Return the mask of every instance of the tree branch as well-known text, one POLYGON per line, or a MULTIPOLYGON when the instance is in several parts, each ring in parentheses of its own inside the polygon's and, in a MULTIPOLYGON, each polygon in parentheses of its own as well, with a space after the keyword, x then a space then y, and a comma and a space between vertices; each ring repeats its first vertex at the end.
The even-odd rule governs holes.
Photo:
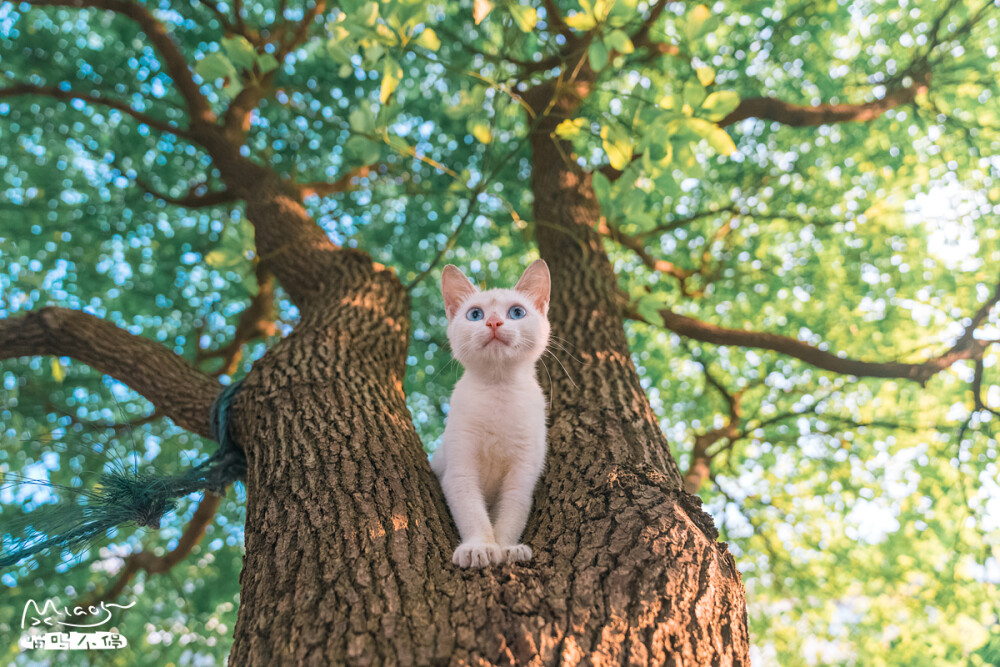
POLYGON ((308 31, 318 15, 324 11, 326 6, 326 0, 316 0, 311 8, 305 11, 302 20, 295 25, 295 29, 289 38, 283 40, 278 49, 276 57, 279 62, 283 60, 286 55, 303 43, 308 35, 308 31))
POLYGON ((384 165, 380 163, 372 165, 363 166, 352 169, 332 182, 320 181, 298 184, 299 191, 302 198, 313 196, 328 196, 332 194, 348 192, 356 189, 360 180, 373 174, 377 174, 384 165))
POLYGON ((639 238, 626 234, 603 217, 597 231, 603 235, 635 253, 647 268, 676 278, 680 285, 682 293, 686 296, 690 296, 687 287, 687 280, 698 272, 697 270, 682 268, 669 261, 655 258, 646 250, 645 246, 639 238))
POLYGON ((664 0, 657 0, 652 6, 648 15, 640 27, 630 38, 631 41, 636 49, 654 46, 650 36, 652 26, 663 13, 668 3, 664 0))
POLYGON ((139 179, 135 179, 136 184, 146 193, 169 204, 192 208, 206 208, 236 201, 239 198, 227 190, 209 191, 204 184, 192 187, 187 194, 180 197, 174 197, 154 189, 147 183, 139 179))
POLYGON ((194 80, 192 72, 185 57, 177 44, 168 33, 165 26, 148 11, 145 5, 127 0, 28 0, 28 4, 35 6, 50 6, 103 9, 125 16, 138 24, 141 29, 162 57, 164 66, 167 72, 185 101, 193 123, 213 123, 216 118, 207 99, 203 96, 194 80))
POLYGON ((274 293, 275 283, 273 275, 258 262, 255 269, 258 286, 257 294, 253 296, 247 308, 241 312, 233 338, 224 346, 216 350, 199 350, 196 356, 199 362, 211 359, 222 359, 222 365, 212 374, 216 377, 223 375, 232 375, 237 369, 242 356, 242 347, 255 339, 273 336, 276 332, 275 319, 274 293))
POLYGON ((718 123, 719 127, 725 127, 749 118, 756 118, 775 121, 790 126, 798 127, 813 126, 845 122, 867 122, 877 118, 890 109, 912 103, 918 94, 926 92, 927 88, 926 76, 924 80, 916 81, 911 85, 898 87, 888 92, 883 98, 860 104, 825 104, 814 106, 803 106, 794 104, 772 97, 755 97, 742 99, 737 108, 718 123))
POLYGON ((96 593, 87 601, 79 605, 85 607, 99 604, 102 601, 111 601, 118 598, 128 584, 140 570, 153 574, 165 573, 189 555, 202 538, 215 515, 221 502, 222 496, 210 492, 206 492, 174 549, 161 556, 145 551, 132 554, 125 559, 125 565, 119 573, 114 584, 101 593, 96 593))
MULTIPOLYGON (((979 322, 974 322, 950 349, 938 356, 921 363, 877 362, 860 360, 836 355, 794 338, 765 332, 725 328, 679 314, 669 309, 659 311, 666 328, 688 338, 719 345, 731 345, 770 350, 793 357, 824 370, 859 377, 891 378, 913 380, 923 385, 933 376, 958 361, 979 358, 987 346, 993 342, 974 339, 973 333, 979 322)), ((987 312, 998 301, 995 299, 985 307, 987 312)))
POLYGON ((741 422, 741 401, 745 390, 730 393, 711 372, 708 362, 699 361, 707 384, 717 391, 726 403, 728 408, 726 423, 721 427, 696 435, 687 472, 683 476, 684 489, 689 493, 697 495, 705 481, 711 476, 711 464, 716 452, 709 453, 709 447, 722 440, 729 440, 731 445, 739 436, 738 428, 741 422))
POLYGON ((124 101, 103 97, 98 91, 81 91, 61 88, 56 86, 43 86, 24 83, 18 83, 0 88, 0 98, 28 95, 37 95, 66 100, 79 99, 92 104, 96 104, 117 110, 153 128, 187 138, 191 136, 189 132, 168 121, 159 119, 134 109, 124 101))
POLYGON ((700 219, 711 216, 727 213, 736 213, 737 205, 734 203, 719 209, 699 212, 686 217, 676 219, 664 224, 655 227, 647 231, 637 234, 637 238, 641 240, 658 236, 668 232, 673 231, 700 219))
POLYGON ((563 19, 559 10, 554 0, 543 0, 543 5, 545 10, 547 23, 558 32, 564 36, 568 40, 575 37, 572 31, 563 19))
POLYGON ((0 320, 0 359, 44 355, 68 356, 115 378, 144 396, 154 404, 158 412, 170 417, 178 426, 210 438, 209 409, 222 387, 210 377, 195 369, 182 358, 161 344, 140 336, 134 335, 119 327, 87 313, 58 307, 46 307, 19 317, 0 320))

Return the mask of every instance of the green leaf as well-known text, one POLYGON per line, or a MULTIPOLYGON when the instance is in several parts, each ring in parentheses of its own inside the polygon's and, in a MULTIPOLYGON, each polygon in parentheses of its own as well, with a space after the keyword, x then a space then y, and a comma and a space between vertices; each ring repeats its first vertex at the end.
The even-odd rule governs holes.
POLYGON ((273 55, 265 53, 258 57, 258 66, 262 73, 266 74, 278 68, 279 64, 278 60, 273 55))
POLYGON ((397 135, 388 135, 385 139, 387 144, 399 152, 405 154, 411 152, 411 146, 401 137, 397 135))
POLYGON ((706 96, 706 91, 699 81, 689 80, 684 85, 682 95, 684 103, 694 107, 699 106, 706 96))
POLYGON ((223 49, 231 62, 235 67, 241 70, 250 70, 257 62, 257 53, 249 41, 244 36, 225 37, 221 41, 223 49))
POLYGON ((668 141, 658 140, 650 144, 649 150, 644 153, 652 162, 661 167, 665 167, 669 165, 673 157, 673 145, 668 141))
POLYGON ((364 47, 363 66, 370 69, 374 68, 386 53, 385 49, 380 42, 370 42, 364 47))
POLYGON ((326 45, 326 50, 329 56, 336 62, 346 65, 351 65, 351 59, 355 52, 354 48, 348 41, 344 40, 330 39, 326 45))
POLYGON ((352 161, 358 164, 368 165, 377 161, 381 155, 381 149, 379 145, 365 137, 359 136, 353 136, 345 143, 345 152, 352 161))
POLYGON ((739 105, 740 99, 739 95, 733 91, 718 91, 710 94, 704 101, 701 106, 701 111, 700 115, 712 121, 719 121, 733 111, 739 105))
POLYGON ((650 324, 661 327, 664 326, 664 321, 659 311, 663 308, 663 301, 662 297, 652 294, 646 294, 638 299, 636 303, 636 310, 640 316, 650 324))
POLYGON ((383 67, 383 75, 380 90, 380 100, 382 104, 386 104, 402 79, 403 73, 402 67, 391 57, 386 57, 383 67))
POLYGON ((630 54, 634 52, 634 46, 631 40, 626 33, 617 29, 612 31, 604 37, 604 44, 611 50, 623 54, 630 54))
POLYGON ((440 40, 433 29, 426 27, 414 41, 417 45, 432 51, 436 51, 440 48, 441 44, 440 40))
POLYGON ((350 128, 357 133, 370 135, 375 133, 376 127, 376 120, 374 114, 369 110, 363 107, 359 107, 351 111, 348 117, 350 128))
POLYGON ((522 32, 529 32, 534 28, 538 21, 537 11, 533 8, 524 6, 517 4, 510 4, 508 8, 515 22, 522 32))
POLYGON ((376 2, 366 2, 361 8, 351 15, 351 19, 370 28, 375 26, 379 15, 379 4, 376 2))
POLYGON ((220 53, 212 53, 207 55, 196 63, 195 68, 195 72, 203 79, 207 82, 212 83, 220 79, 232 78, 236 77, 237 73, 231 61, 224 55, 220 53))
POLYGON ((592 175, 592 185, 599 202, 606 204, 611 201, 611 182, 601 171, 594 171, 592 175))
POLYGON ((607 64, 609 55, 609 51, 602 41, 598 40, 594 40, 591 44, 588 51, 588 56, 591 68, 596 71, 602 70, 607 64))
POLYGON ((710 21, 712 15, 708 7, 704 5, 696 5, 689 13, 686 18, 685 33, 689 41, 694 41, 711 30, 714 27, 710 21))

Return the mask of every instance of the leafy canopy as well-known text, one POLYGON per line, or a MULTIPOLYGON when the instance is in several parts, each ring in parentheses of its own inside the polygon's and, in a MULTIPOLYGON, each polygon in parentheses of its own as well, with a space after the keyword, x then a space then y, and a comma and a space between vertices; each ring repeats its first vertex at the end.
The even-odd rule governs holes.
MULTIPOLYGON (((926 384, 837 376, 778 353, 687 341, 663 328, 663 308, 727 327, 777 332, 859 359, 920 361, 947 348, 990 295, 1000 264, 1000 111, 996 3, 959 1, 655 3, 630 0, 429 3, 398 0, 322 5, 279 2, 145 2, 176 41, 217 113, 224 111, 245 89, 271 82, 249 122, 245 153, 303 187, 307 209, 335 242, 363 248, 414 286, 407 394, 415 423, 431 451, 440 435, 457 369, 450 363, 435 272, 446 259, 489 284, 512 282, 533 246, 528 135, 535 123, 521 96, 530 84, 583 65, 597 73, 594 93, 555 129, 572 158, 593 172, 607 248, 635 315, 628 328, 635 364, 684 470, 700 437, 734 426, 708 446, 711 474, 700 490, 744 572, 754 647, 763 662, 784 664, 981 665, 997 661, 1000 489, 996 459, 1000 396, 995 345, 976 363, 961 361, 926 384), (889 104, 866 121, 794 126, 787 118, 726 120, 758 96, 797 106, 889 104), (303 25, 300 45, 283 55, 273 41, 303 25), (555 56, 568 41, 580 44, 585 58, 566 65, 555 56)), ((253 330, 240 330, 240 314, 269 297, 273 280, 256 266, 252 229, 238 202, 212 200, 222 183, 202 148, 156 125, 187 126, 185 106, 160 53, 128 17, 107 10, 0 4, 1 86, 28 85, 60 92, 0 97, 0 317, 14 316, 50 303, 85 310, 166 344, 209 371, 237 377, 296 321, 297 312, 279 289, 253 330), (124 110, 88 98, 121 100, 124 110)), ((0 468, 71 485, 104 464, 103 443, 119 441, 147 463, 176 471, 215 447, 159 418, 128 431, 101 426, 150 414, 142 398, 77 363, 57 358, 4 362, 0 468)), ((139 604, 118 626, 133 646, 108 657, 121 663, 222 662, 235 624, 243 522, 240 498, 229 495, 196 552, 166 575, 141 578, 128 593, 139 604)), ((8 603, 0 609, 8 662, 14 659, 20 601, 52 596, 68 602, 92 587, 105 588, 128 550, 170 550, 196 507, 192 501, 159 531, 122 531, 75 562, 58 553, 1 575, 8 603)), ((48 498, 38 487, 3 488, 1 517, 15 516, 48 498)), ((1000 338, 995 312, 976 335, 1000 338)), ((564 372, 550 361, 541 375, 564 372)))

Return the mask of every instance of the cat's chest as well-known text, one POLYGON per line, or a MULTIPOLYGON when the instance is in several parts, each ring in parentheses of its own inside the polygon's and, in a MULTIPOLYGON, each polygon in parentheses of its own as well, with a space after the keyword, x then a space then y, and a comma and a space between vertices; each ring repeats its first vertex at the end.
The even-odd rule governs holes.
POLYGON ((512 444, 534 442, 544 438, 545 420, 545 403, 540 388, 528 386, 517 391, 493 392, 482 391, 475 387, 460 387, 453 397, 452 410, 448 418, 449 424, 473 438, 480 447, 488 450, 495 448, 509 451, 512 444))

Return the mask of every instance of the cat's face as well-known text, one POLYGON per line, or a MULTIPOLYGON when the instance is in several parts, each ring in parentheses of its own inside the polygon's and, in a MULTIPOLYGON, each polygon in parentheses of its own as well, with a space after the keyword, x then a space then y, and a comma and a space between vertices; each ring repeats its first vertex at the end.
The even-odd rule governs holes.
POLYGON ((536 260, 525 271, 514 289, 478 290, 459 269, 452 265, 445 266, 442 276, 442 291, 449 323, 447 333, 454 357, 466 368, 493 368, 522 363, 533 363, 541 357, 547 344, 550 329, 547 317, 550 289, 550 280, 547 266, 543 260, 536 260))

